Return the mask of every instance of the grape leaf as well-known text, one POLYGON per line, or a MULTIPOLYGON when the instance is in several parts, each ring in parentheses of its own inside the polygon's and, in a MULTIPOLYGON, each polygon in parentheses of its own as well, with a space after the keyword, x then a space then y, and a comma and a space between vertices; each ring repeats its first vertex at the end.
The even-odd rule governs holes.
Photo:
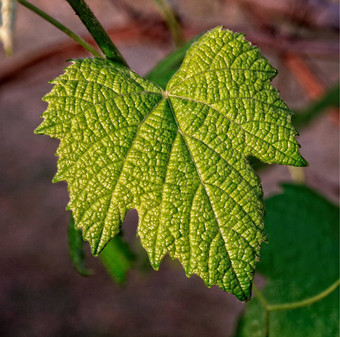
MULTIPOLYGON (((339 208, 314 191, 304 186, 285 184, 283 193, 270 198, 266 202, 266 226, 268 233, 269 244, 262 247, 261 252, 261 261, 257 267, 257 271, 261 272, 267 279, 263 294, 269 304, 280 304, 300 301, 314 296, 322 292, 335 282, 339 276, 339 208)), ((278 337, 289 336, 303 337, 314 336, 330 337, 339 335, 339 291, 338 289, 320 301, 305 307, 287 311, 271 311, 269 325, 269 335, 278 337)), ((239 330, 237 336, 254 337, 261 337, 265 335, 264 310, 256 297, 247 306, 246 312, 240 323, 239 330)))
POLYGON ((43 99, 50 104, 43 114, 44 120, 35 132, 60 139, 58 169, 54 181, 67 180, 70 196, 69 209, 73 211, 76 227, 82 229, 84 238, 90 242, 93 254, 98 255, 109 240, 117 234, 128 210, 136 207, 139 214, 138 234, 154 269, 158 269, 162 259, 167 254, 180 260, 188 277, 195 273, 203 279, 207 286, 217 285, 244 301, 249 299, 255 264, 259 257, 260 244, 265 237, 263 226, 264 209, 260 181, 246 159, 250 154, 265 162, 301 166, 307 164, 298 151, 299 146, 295 138, 296 132, 290 121, 290 111, 269 82, 277 73, 260 54, 258 49, 245 40, 244 36, 219 27, 207 33, 191 46, 180 68, 170 80, 164 92, 158 85, 145 80, 126 67, 100 58, 74 60, 63 75, 52 81, 54 88, 43 99))

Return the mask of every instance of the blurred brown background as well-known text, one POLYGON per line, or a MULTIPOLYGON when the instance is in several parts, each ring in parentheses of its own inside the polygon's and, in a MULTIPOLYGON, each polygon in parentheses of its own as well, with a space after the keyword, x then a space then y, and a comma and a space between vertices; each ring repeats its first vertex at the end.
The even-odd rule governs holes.
MULTIPOLYGON (((40 98, 50 90, 49 80, 60 74, 69 58, 90 56, 66 36, 19 4, 16 17, 14 56, 6 58, 0 49, 0 277, 0 336, 7 336, 207 336, 231 336, 244 305, 216 287, 207 289, 198 277, 187 279, 179 263, 165 259, 159 272, 132 270, 123 289, 113 282, 95 258, 88 258, 88 264, 96 274, 87 278, 79 276, 73 268, 68 255, 67 232, 69 214, 65 210, 68 198, 65 183, 52 184, 51 180, 56 170, 57 158, 53 156, 58 144, 56 140, 34 135, 33 131, 40 122, 40 115, 47 106, 40 98)), ((321 98, 339 79, 338 60, 339 6, 338 1, 296 0, 276 1, 264 0, 171 0, 170 3, 176 11, 186 39, 218 25, 247 33, 247 38, 260 47, 262 52, 280 72, 274 84, 290 107, 296 111, 321 98)), ((89 4, 132 68, 142 76, 174 47, 167 27, 152 0, 88 0, 89 4)), ((302 154, 311 164, 305 171, 307 183, 337 203, 339 192, 339 137, 338 110, 333 108, 324 112, 305 127, 301 127, 299 140, 302 154)), ((89 38, 83 26, 65 1, 31 0, 34 4, 48 13, 82 36, 89 38)), ((291 180, 287 167, 276 166, 261 172, 265 197, 279 190, 278 182, 291 180)), ((135 238, 137 216, 135 212, 130 212, 124 226, 126 237, 136 251, 140 252, 139 242, 135 238)))

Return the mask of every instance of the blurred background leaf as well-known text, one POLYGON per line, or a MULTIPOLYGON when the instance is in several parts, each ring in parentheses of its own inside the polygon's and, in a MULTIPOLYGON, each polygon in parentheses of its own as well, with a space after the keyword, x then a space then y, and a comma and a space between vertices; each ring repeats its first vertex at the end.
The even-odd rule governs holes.
POLYGON ((122 239, 121 235, 116 235, 106 246, 103 250, 99 256, 101 260, 107 271, 114 281, 119 284, 123 284, 126 280, 127 274, 132 267, 133 262, 135 257, 130 249, 128 244, 122 239))
POLYGON ((84 241, 83 242, 81 231, 77 230, 74 225, 74 220, 71 214, 69 223, 68 232, 69 251, 71 260, 75 268, 80 275, 84 276, 88 276, 92 274, 92 271, 86 268, 85 264, 84 241))
MULTIPOLYGON (((130 270, 135 259, 135 255, 130 249, 129 245, 123 240, 121 235, 118 235, 108 243, 100 255, 100 259, 108 273, 117 284, 123 284, 126 279, 128 271, 130 270)), ((74 220, 71 215, 68 230, 68 237, 70 257, 73 264, 78 273, 83 276, 89 276, 94 273, 86 267, 85 263, 86 255, 85 257, 84 247, 85 243, 83 240, 81 231, 76 229, 74 225, 74 220)))
POLYGON ((187 42, 184 46, 177 49, 172 52, 158 63, 146 76, 145 78, 159 85, 164 89, 172 76, 173 76, 180 66, 182 62, 187 51, 193 42, 197 41, 201 35, 197 35, 196 37, 187 42))
MULTIPOLYGON (((327 288, 338 279, 339 273, 339 208, 306 186, 285 184, 283 193, 270 198, 266 202, 266 217, 265 224, 268 235, 269 244, 264 244, 261 253, 261 261, 256 270, 267 278, 263 294, 269 304, 280 304, 299 301, 318 294, 327 288)), ((339 293, 338 289, 320 301, 305 307, 287 311, 274 311, 270 313, 269 328, 269 336, 288 336, 303 337, 316 336, 331 337, 338 336, 339 330, 339 293)), ((240 322, 237 336, 257 337, 265 336, 265 311, 256 296, 247 306, 247 310, 240 322)))

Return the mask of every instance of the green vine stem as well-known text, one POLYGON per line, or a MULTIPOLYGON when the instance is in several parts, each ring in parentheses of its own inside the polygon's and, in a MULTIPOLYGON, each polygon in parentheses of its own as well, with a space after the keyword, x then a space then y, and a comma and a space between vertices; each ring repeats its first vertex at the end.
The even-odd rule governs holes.
POLYGON ((66 0, 81 20, 102 51, 106 57, 106 58, 111 60, 122 64, 128 66, 126 62, 112 41, 91 10, 87 5, 84 0, 66 0))
POLYGON ((340 279, 339 279, 335 282, 329 287, 320 293, 312 297, 299 301, 290 303, 274 305, 268 305, 267 308, 270 311, 279 311, 290 310, 310 305, 321 300, 330 294, 338 287, 340 283, 340 279))
POLYGON ((253 290, 255 295, 258 299, 260 303, 264 309, 264 326, 265 332, 264 336, 267 337, 269 336, 269 326, 270 316, 270 312, 268 309, 269 304, 263 294, 255 284, 254 282, 253 285, 253 290))
POLYGON ((161 13, 169 28, 171 34, 173 38, 175 46, 179 47, 183 46, 185 41, 183 35, 181 27, 179 23, 173 10, 166 0, 153 0, 159 9, 161 13))
POLYGON ((330 286, 324 290, 320 293, 316 295, 300 301, 282 304, 272 304, 274 305, 269 304, 263 294, 257 287, 254 283, 253 285, 253 289, 255 294, 258 298, 259 301, 264 308, 269 311, 279 311, 290 310, 310 305, 321 300, 327 296, 331 293, 338 287, 340 283, 340 279, 336 281, 330 286))
POLYGON ((62 24, 58 21, 50 16, 46 13, 29 2, 25 0, 17 0, 17 2, 24 6, 50 23, 61 31, 63 32, 83 47, 93 55, 97 57, 103 57, 100 53, 84 40, 76 34, 62 24))
POLYGON ((255 284, 256 283, 253 283, 252 288, 255 295, 258 299, 261 304, 264 308, 267 308, 269 304, 263 294, 260 290, 255 284))

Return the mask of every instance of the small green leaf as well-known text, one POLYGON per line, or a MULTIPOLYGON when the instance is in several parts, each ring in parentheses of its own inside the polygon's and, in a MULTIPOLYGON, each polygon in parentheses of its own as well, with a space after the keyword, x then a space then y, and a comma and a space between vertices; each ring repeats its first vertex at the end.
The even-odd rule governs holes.
POLYGON ((298 152, 299 146, 295 138, 296 132, 290 122, 290 111, 270 83, 276 72, 260 54, 258 49, 245 40, 243 36, 219 27, 207 33, 191 46, 179 70, 172 78, 164 91, 157 85, 145 80, 124 66, 99 58, 74 60, 63 75, 52 82, 55 86, 45 99, 50 104, 43 115, 45 119, 35 132, 62 139, 57 152, 59 169, 53 181, 67 180, 70 194, 69 208, 72 210, 77 228, 82 228, 84 238, 90 242, 93 254, 98 255, 110 239, 117 234, 128 210, 136 207, 139 214, 138 234, 154 268, 158 269, 165 254, 180 260, 188 276, 198 274, 208 286, 217 285, 244 301, 249 299, 255 264, 258 259, 261 242, 265 238, 263 226, 264 209, 260 182, 247 160, 247 156, 255 156, 265 162, 301 166, 308 164, 298 152))
POLYGON ((132 267, 132 263, 134 259, 134 255, 129 248, 128 243, 124 242, 120 235, 117 235, 108 243, 102 251, 99 256, 107 271, 113 279, 113 280, 119 284, 123 284, 126 279, 127 273, 132 267))
MULTIPOLYGON (((339 278, 339 208, 309 188, 297 185, 284 185, 284 193, 273 197, 266 201, 266 226, 268 233, 269 244, 262 247, 261 254, 261 261, 256 269, 268 278, 263 293, 269 304, 273 305, 300 301, 314 296, 325 290, 339 278)), ((271 312, 269 324, 269 336, 292 336, 301 337, 316 336, 331 337, 339 335, 339 293, 338 289, 320 301, 306 307, 287 311, 271 312)), ((241 322, 238 336, 253 337, 261 337, 265 335, 264 320, 264 311, 256 297, 247 306, 247 311, 241 322)))
POLYGON ((71 215, 68 229, 68 233, 69 251, 71 260, 75 268, 80 275, 84 276, 88 276, 92 274, 92 271, 86 268, 85 264, 85 260, 84 245, 81 232, 75 228, 74 224, 74 220, 71 215))

